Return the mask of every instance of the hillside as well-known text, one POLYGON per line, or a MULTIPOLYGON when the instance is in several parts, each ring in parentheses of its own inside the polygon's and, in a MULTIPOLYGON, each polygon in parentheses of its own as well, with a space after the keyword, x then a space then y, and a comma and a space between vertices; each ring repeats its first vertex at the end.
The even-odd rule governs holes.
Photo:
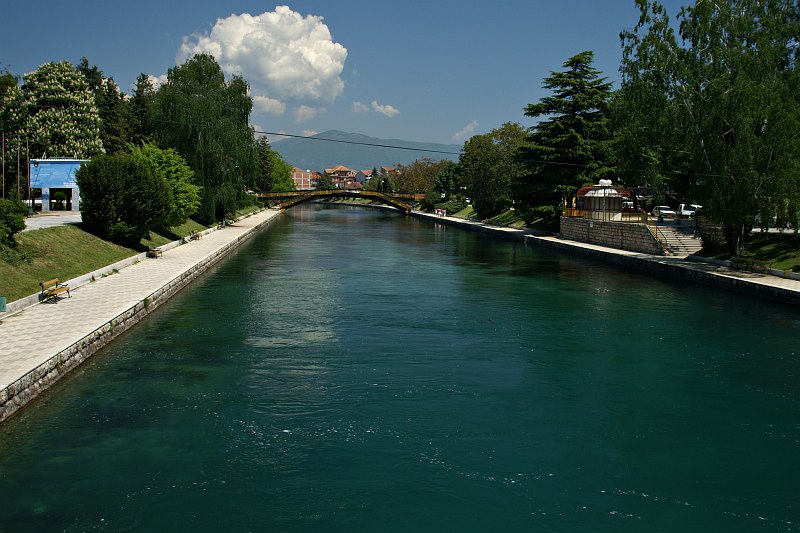
POLYGON ((447 159, 456 161, 462 145, 449 144, 425 143, 392 139, 381 139, 359 134, 331 130, 314 135, 310 138, 288 138, 273 142, 271 147, 280 153, 282 158, 291 165, 303 169, 321 171, 341 164, 355 170, 364 170, 386 166, 394 166, 399 163, 406 164, 425 157, 435 160, 447 159), (401 148, 390 148, 386 146, 397 147, 401 148), (322 139, 335 141, 331 142, 322 139))

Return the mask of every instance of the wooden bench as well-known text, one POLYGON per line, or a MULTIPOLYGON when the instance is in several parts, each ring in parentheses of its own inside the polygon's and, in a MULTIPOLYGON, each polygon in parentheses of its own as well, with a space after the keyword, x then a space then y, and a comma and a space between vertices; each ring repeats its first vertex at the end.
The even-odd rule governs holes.
POLYGON ((163 252, 160 248, 150 248, 147 253, 147 257, 152 258, 156 258, 161 256, 163 252))
POLYGON ((55 300, 59 300, 59 295, 65 292, 71 297, 69 288, 66 283, 61 283, 58 278, 40 282, 39 284, 42 290, 41 295, 41 301, 55 300))

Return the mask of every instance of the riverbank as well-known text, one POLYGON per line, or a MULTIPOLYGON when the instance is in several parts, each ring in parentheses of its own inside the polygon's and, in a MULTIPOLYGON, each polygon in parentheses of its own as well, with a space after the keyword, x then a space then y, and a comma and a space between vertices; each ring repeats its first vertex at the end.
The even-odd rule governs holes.
POLYGON ((221 230, 211 229, 200 239, 181 245, 179 241, 163 247, 164 253, 158 259, 133 258, 134 263, 114 269, 105 277, 88 278, 72 285, 71 296, 51 304, 35 304, 26 307, 20 312, 0 316, 0 422, 6 419, 120 334, 131 327, 230 252, 279 215, 281 211, 269 209, 244 218, 221 230))
POLYGON ((577 254, 622 266, 647 271, 681 280, 686 280, 754 296, 762 297, 794 305, 800 305, 800 281, 792 277, 779 277, 760 273, 737 270, 725 263, 717 261, 704 261, 699 257, 683 258, 647 254, 606 247, 564 239, 526 228, 497 226, 481 222, 453 217, 444 217, 416 211, 413 216, 488 234, 504 239, 520 241, 524 243, 577 254))

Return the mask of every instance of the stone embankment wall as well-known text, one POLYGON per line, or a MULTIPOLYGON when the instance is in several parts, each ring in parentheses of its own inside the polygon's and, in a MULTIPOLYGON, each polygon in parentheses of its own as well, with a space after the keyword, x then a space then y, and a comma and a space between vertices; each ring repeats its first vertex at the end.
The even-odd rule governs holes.
POLYGON ((575 218, 561 217, 560 222, 561 237, 566 239, 593 244, 654 255, 664 255, 663 249, 646 224, 630 223, 608 222, 575 218))

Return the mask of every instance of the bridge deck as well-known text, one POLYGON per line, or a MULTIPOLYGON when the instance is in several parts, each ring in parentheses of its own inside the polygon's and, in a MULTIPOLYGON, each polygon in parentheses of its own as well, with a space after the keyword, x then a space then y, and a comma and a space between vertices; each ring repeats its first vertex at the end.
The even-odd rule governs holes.
POLYGON ((309 190, 280 192, 258 193, 257 197, 261 199, 272 199, 281 201, 278 206, 284 209, 312 199, 336 197, 353 197, 370 199, 393 207, 407 214, 411 213, 413 202, 421 200, 425 195, 412 193, 385 193, 374 191, 333 189, 331 190, 309 190))

